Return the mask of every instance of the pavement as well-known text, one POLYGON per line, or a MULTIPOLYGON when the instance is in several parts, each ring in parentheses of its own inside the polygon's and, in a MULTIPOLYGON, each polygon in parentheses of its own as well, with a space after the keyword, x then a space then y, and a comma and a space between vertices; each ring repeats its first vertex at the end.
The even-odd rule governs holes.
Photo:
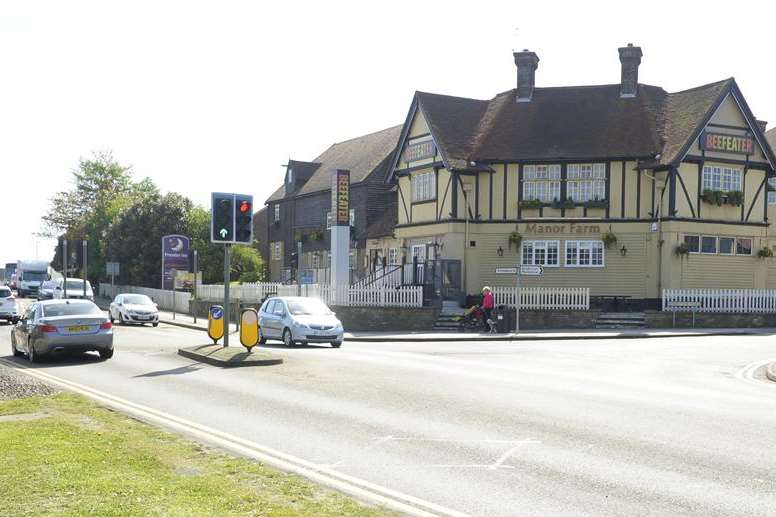
POLYGON ((308 470, 383 489, 383 494, 401 495, 437 515, 528 516, 543 515, 772 515, 776 502, 776 432, 776 384, 765 382, 765 366, 776 359, 771 335, 705 336, 701 339, 608 339, 477 342, 345 342, 341 349, 313 346, 287 348, 271 342, 265 348, 285 359, 283 364, 265 368, 218 368, 179 356, 177 349, 207 343, 203 332, 162 324, 157 327, 115 326, 115 357, 104 362, 95 354, 53 358, 37 365, 11 356, 8 327, 0 325, 0 362, 63 383, 121 410, 118 400, 149 411, 139 417, 177 430, 211 444, 201 429, 218 430, 217 446, 245 455, 248 447, 304 460, 308 470))
MULTIPOLYGON (((367 342, 420 342, 507 341, 614 339, 631 339, 750 335, 776 335, 776 328, 743 329, 739 328, 696 328, 694 329, 638 329, 586 330, 575 329, 559 330, 532 330, 518 333, 498 334, 479 333, 439 332, 345 332, 346 341, 367 342)), ((159 311, 160 321, 172 325, 194 330, 207 331, 207 319, 199 318, 194 323, 194 318, 186 314, 159 311)), ((97 304, 106 309, 110 302, 99 298, 97 304)), ((230 335, 238 331, 232 323, 230 335)))

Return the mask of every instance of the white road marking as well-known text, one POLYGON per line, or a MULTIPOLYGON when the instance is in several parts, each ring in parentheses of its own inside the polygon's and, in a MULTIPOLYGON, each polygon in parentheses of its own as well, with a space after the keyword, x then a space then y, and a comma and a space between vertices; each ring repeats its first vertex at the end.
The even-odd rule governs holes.
POLYGON ((492 464, 488 468, 492 470, 495 470, 503 466, 508 467, 503 465, 506 460, 508 459, 516 452, 524 446, 530 443, 541 443, 540 441, 531 439, 524 439, 526 440, 521 440, 518 444, 507 451, 492 464))
POLYGON ((760 368, 776 361, 776 359, 769 359, 767 360, 757 361, 746 366, 740 370, 735 375, 735 377, 743 381, 756 386, 772 388, 776 387, 776 383, 769 380, 762 380, 754 378, 754 373, 760 368))
POLYGON ((109 394, 5 359, 0 359, 1 363, 33 377, 49 382, 150 422, 154 422, 240 454, 253 458, 280 469, 297 474, 365 501, 414 516, 425 516, 438 515, 456 517, 466 517, 464 513, 412 496, 327 468, 323 468, 308 461, 237 436, 136 403, 109 394))

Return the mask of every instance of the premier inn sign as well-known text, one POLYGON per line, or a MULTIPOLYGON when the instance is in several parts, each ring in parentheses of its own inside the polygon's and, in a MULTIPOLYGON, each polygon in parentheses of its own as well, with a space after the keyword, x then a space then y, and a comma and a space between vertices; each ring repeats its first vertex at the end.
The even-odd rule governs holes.
POLYGON ((739 154, 752 155, 754 148, 754 144, 753 139, 749 136, 741 136, 726 134, 708 132, 704 131, 701 137, 700 143, 703 150, 739 154))

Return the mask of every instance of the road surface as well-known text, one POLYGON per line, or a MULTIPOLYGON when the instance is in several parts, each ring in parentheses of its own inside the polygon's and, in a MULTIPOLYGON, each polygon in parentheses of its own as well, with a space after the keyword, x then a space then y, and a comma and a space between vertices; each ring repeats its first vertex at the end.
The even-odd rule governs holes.
MULTIPOLYGON (((114 359, 102 363, 94 354, 55 359, 33 366, 37 370, 287 453, 330 471, 336 471, 440 506, 438 512, 496 516, 533 515, 772 515, 776 513, 776 386, 760 379, 760 362, 776 358, 776 341, 770 336, 478 343, 345 343, 342 349, 271 347, 286 360, 282 366, 223 370, 176 356, 177 347, 207 342, 204 333, 161 324, 158 328, 116 327, 114 359)), ((0 358, 29 366, 25 359, 10 359, 9 327, 0 327, 0 358)))

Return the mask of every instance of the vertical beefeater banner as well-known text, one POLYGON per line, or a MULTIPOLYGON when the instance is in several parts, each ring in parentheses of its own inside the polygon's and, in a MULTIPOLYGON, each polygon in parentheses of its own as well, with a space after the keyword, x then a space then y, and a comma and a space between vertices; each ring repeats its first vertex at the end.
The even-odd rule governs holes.
POLYGON ((172 290, 174 283, 173 270, 188 271, 189 266, 188 262, 188 258, 190 246, 190 239, 182 235, 167 235, 162 238, 162 289, 167 290, 172 290))
POLYGON ((349 189, 350 185, 350 170, 336 170, 332 176, 332 226, 350 226, 350 221, 349 189))

